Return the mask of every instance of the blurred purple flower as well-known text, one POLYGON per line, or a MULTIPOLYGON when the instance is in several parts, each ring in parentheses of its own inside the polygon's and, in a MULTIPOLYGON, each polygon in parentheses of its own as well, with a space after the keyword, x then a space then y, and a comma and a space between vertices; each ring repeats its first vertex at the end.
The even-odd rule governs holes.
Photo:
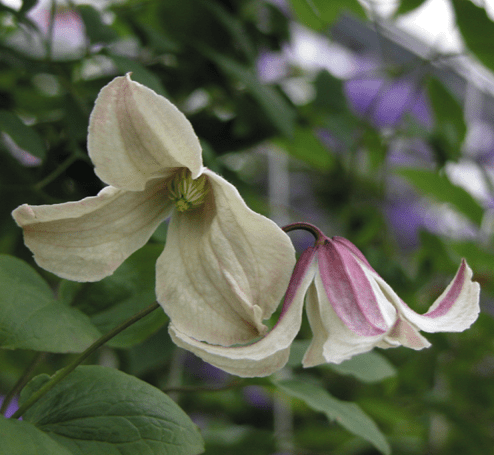
MULTIPOLYGON (((12 416, 17 410, 19 406, 18 405, 18 398, 14 397, 8 406, 6 411, 5 413, 5 417, 8 418, 12 416)), ((4 396, 0 396, 0 406, 3 404, 4 396)))
POLYGON ((378 128, 395 127, 401 121, 405 114, 409 113, 420 123, 426 127, 431 127, 433 122, 430 106, 422 90, 418 87, 416 82, 406 77, 389 81, 383 77, 369 76, 358 76, 346 81, 344 87, 345 93, 350 104, 356 113, 369 119, 378 128))
POLYGON ((272 405, 272 399, 270 395, 266 391, 263 387, 254 385, 250 386, 243 387, 243 395, 246 402, 257 408, 266 410, 271 409, 272 405))
POLYGON ((227 382, 230 375, 224 371, 216 367, 189 353, 187 353, 185 365, 188 369, 195 377, 199 378, 208 384, 213 385, 222 385, 227 382))
POLYGON ((286 76, 288 69, 288 63, 286 59, 282 54, 268 51, 260 52, 260 55, 257 61, 257 71, 259 78, 262 83, 269 83, 277 81, 286 76))
POLYGON ((426 209, 422 203, 413 198, 392 200, 384 205, 383 210, 393 233, 400 247, 406 250, 416 248, 419 244, 419 239, 418 234, 421 229, 425 228, 426 224, 426 209))

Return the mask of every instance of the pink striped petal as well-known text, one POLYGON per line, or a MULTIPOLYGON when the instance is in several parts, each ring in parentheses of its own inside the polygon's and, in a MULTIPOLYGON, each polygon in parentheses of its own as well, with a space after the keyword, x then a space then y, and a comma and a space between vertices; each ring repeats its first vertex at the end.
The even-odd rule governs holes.
MULTIPOLYGON (((356 258, 353 251, 357 247, 348 248, 349 242, 342 242, 339 237, 336 242, 328 239, 328 242, 318 248, 319 273, 330 304, 338 316, 352 332, 361 336, 373 336, 385 333, 388 327, 382 313, 374 290, 364 270, 365 265, 361 264, 356 258)), ((359 258, 364 256, 357 250, 359 258)))
POLYGON ((398 299, 393 302, 401 314, 411 323, 420 330, 432 333, 435 332, 458 332, 466 330, 477 318, 480 311, 479 303, 480 285, 476 282, 472 282, 472 271, 467 264, 463 259, 455 277, 437 300, 433 303, 428 312, 422 315, 416 313, 402 301, 398 299))

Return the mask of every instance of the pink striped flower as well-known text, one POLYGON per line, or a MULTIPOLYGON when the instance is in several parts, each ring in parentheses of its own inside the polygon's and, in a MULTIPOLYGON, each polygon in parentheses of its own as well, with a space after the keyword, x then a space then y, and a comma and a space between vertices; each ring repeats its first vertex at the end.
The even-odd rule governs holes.
POLYGON ((355 245, 341 237, 328 238, 320 233, 317 244, 304 252, 306 267, 297 273, 307 274, 314 277, 307 290, 306 309, 314 337, 303 361, 305 368, 327 362, 339 363, 357 354, 366 352, 375 347, 388 348, 402 345, 417 350, 430 346, 429 342, 418 332, 458 332, 467 329, 478 318, 480 284, 471 281, 472 271, 463 259, 455 277, 426 313, 422 315, 417 313, 404 303, 387 283, 378 275, 355 245))

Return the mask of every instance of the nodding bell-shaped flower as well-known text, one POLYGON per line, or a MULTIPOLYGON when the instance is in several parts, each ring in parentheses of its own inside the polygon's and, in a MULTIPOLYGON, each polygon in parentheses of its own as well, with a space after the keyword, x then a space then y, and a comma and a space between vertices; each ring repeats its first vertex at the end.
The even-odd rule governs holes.
POLYGON ((307 225, 317 237, 316 246, 305 251, 307 266, 298 272, 313 277, 307 292, 306 310, 314 337, 303 359, 303 366, 308 367, 324 363, 339 363, 357 354, 366 352, 375 347, 388 348, 402 345, 416 350, 429 347, 430 343, 418 332, 459 332, 467 329, 478 318, 480 285, 472 280, 472 271, 463 259, 453 280, 425 314, 418 314, 403 302, 386 282, 378 275, 355 245, 341 237, 327 238, 315 226, 307 225))
POLYGON ((146 243, 160 223, 171 214, 165 247, 156 264, 156 298, 170 318, 170 330, 184 337, 190 337, 199 342, 226 346, 253 341, 268 331, 263 322, 275 311, 287 287, 295 261, 295 251, 288 236, 273 222, 249 209, 233 185, 202 165, 201 146, 189 121, 172 103, 148 88, 131 80, 129 75, 116 78, 101 90, 90 117, 88 140, 88 151, 98 177, 108 185, 96 196, 73 202, 51 205, 32 206, 25 204, 14 210, 13 217, 24 232, 25 243, 31 250, 38 265, 64 278, 76 281, 96 281, 112 274, 125 259, 146 243))

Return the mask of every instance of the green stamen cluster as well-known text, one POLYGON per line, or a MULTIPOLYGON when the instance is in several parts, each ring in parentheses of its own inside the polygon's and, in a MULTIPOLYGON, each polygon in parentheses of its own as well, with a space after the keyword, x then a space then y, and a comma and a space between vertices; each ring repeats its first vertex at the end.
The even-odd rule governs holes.
POLYGON ((206 176, 203 175, 194 180, 191 177, 190 171, 184 167, 168 182, 169 197, 175 204, 178 211, 183 212, 197 207, 203 204, 208 190, 206 186, 206 176))

